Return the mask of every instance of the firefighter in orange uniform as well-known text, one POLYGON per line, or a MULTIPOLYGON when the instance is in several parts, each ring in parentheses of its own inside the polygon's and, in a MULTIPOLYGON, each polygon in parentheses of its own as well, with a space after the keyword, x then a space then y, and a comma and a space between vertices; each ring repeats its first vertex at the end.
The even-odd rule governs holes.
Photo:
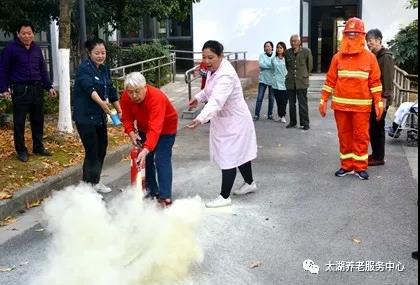
POLYGON ((341 168, 335 172, 335 176, 342 177, 350 174, 354 174, 364 181, 370 177, 366 171, 368 166, 369 128, 369 121, 372 103, 374 103, 377 121, 381 118, 383 111, 383 103, 381 99, 382 87, 380 79, 380 69, 374 54, 365 49, 364 40, 365 35, 364 24, 360 19, 354 17, 349 19, 345 26, 343 39, 339 51, 334 56, 331 62, 321 94, 322 94, 319 106, 319 111, 322 117, 326 115, 328 99, 332 96, 332 102, 331 106, 334 111, 338 132, 340 150, 341 168))

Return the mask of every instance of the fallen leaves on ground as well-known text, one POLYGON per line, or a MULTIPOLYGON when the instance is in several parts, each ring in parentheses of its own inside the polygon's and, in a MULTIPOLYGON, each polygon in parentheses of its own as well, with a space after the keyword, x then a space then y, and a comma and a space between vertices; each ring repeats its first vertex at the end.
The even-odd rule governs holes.
POLYGON ((260 267, 262 264, 262 262, 258 261, 254 261, 256 262, 251 263, 249 267, 251 269, 258 267, 260 267))
MULTIPOLYGON (((29 162, 23 163, 17 160, 13 140, 13 130, 9 128, 0 128, 0 159, 2 166, 0 169, 0 200, 11 199, 15 193, 21 189, 37 182, 43 182, 48 178, 58 174, 66 168, 70 167, 82 162, 84 158, 84 150, 76 130, 71 134, 62 133, 57 130, 57 116, 46 116, 44 130, 44 144, 47 149, 53 153, 53 157, 43 157, 32 154, 32 138, 28 121, 25 132, 25 141, 29 154, 29 162)), ((108 152, 122 145, 129 143, 129 139, 123 132, 123 127, 118 127, 108 126, 108 152)))
POLYGON ((1 191, 3 192, 0 192, 0 200, 8 199, 12 198, 13 195, 9 193, 4 191, 5 192, 1 191))
POLYGON ((30 202, 26 201, 26 209, 30 209, 31 208, 40 206, 42 202, 42 200, 36 200, 38 201, 30 202))
POLYGON ((351 238, 354 243, 357 244, 361 244, 362 242, 362 241, 359 237, 355 236, 351 236, 353 237, 351 238))
POLYGON ((11 216, 6 217, 3 221, 0 221, 0 227, 8 226, 9 225, 14 224, 17 220, 17 219, 11 216))

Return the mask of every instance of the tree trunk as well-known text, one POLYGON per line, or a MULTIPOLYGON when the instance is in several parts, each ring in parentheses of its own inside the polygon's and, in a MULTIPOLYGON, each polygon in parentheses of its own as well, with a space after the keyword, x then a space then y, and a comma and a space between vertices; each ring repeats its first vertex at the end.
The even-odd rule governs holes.
POLYGON ((58 130, 62 132, 71 133, 73 132, 71 113, 70 79, 70 73, 69 69, 70 63, 70 53, 71 41, 70 37, 71 21, 71 11, 75 0, 60 0, 59 5, 60 12, 59 23, 59 61, 58 59, 59 67, 59 109, 58 130))

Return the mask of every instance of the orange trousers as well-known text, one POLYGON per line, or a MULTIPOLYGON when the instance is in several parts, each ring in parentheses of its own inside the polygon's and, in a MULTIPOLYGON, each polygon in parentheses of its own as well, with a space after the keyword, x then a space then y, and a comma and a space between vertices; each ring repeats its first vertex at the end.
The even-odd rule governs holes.
POLYGON ((341 168, 346 170, 364 171, 368 168, 368 152, 370 139, 369 138, 369 123, 370 113, 366 112, 362 112, 340 111, 336 110, 334 111, 337 126, 340 149, 341 168))

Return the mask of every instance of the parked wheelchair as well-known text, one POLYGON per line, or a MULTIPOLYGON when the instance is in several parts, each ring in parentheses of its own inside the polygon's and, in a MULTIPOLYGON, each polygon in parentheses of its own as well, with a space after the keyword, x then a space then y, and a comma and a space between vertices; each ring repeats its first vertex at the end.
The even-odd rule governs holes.
MULTIPOLYGON (((407 146, 418 146, 418 105, 417 101, 415 102, 407 102, 402 104, 407 104, 408 107, 408 111, 405 111, 401 119, 399 124, 394 121, 392 126, 388 130, 388 135, 395 139, 399 138, 402 132, 406 131, 407 135, 407 146)), ((402 105, 403 109, 405 107, 402 105)))

